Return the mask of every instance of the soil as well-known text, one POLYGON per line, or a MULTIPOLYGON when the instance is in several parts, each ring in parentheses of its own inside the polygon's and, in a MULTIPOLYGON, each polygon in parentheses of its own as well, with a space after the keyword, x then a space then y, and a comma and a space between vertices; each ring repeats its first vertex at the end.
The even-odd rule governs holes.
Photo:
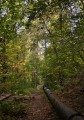
POLYGON ((84 115, 84 86, 83 82, 80 84, 72 84, 71 86, 71 84, 67 86, 66 87, 64 91, 59 93, 55 93, 57 99, 58 99, 66 105, 79 113, 82 113, 80 114, 84 115))
POLYGON ((53 109, 51 105, 43 93, 40 93, 38 92, 32 95, 32 101, 31 99, 29 107, 26 112, 27 114, 28 112, 27 116, 27 120, 59 120, 58 116, 57 116, 55 111, 53 109))
POLYGON ((52 107, 46 96, 43 92, 39 92, 39 90, 37 90, 33 95, 32 93, 29 97, 28 95, 24 96, 12 96, 9 98, 5 100, 9 101, 12 102, 12 101, 17 104, 21 104, 26 105, 26 109, 23 111, 19 111, 21 112, 17 113, 17 116, 13 116, 12 119, 10 114, 7 115, 6 113, 2 119, 0 119, 1 120, 17 120, 15 119, 20 120, 60 120, 58 116, 52 107))
MULTIPOLYGON (((12 100, 13 100, 17 103, 25 104, 27 106, 25 111, 21 114, 23 115, 17 115, 20 116, 16 119, 19 120, 60 120, 58 116, 52 107, 50 103, 47 98, 43 92, 39 92, 39 90, 37 90, 33 95, 32 93, 29 97, 28 95, 19 97, 18 96, 14 98, 12 96, 12 100)), ((76 111, 83 114, 84 116, 84 88, 83 83, 82 85, 78 85, 74 86, 75 85, 69 86, 68 85, 64 91, 59 93, 58 92, 56 93, 55 91, 54 95, 56 95, 56 98, 60 101, 64 103, 68 106, 75 110, 76 111)), ((5 120, 7 119, 2 119, 5 120)))

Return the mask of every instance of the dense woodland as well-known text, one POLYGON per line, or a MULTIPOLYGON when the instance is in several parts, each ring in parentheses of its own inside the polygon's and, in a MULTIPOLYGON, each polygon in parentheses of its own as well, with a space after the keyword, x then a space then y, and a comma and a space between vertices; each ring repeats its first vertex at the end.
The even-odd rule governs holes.
POLYGON ((0 46, 1 44, 0 51, 0 93, 6 92, 10 93, 19 94, 31 92, 40 85, 45 85, 54 90, 62 90, 69 84, 71 84, 80 83, 84 81, 84 1, 82 0, 0 0, 0 46))

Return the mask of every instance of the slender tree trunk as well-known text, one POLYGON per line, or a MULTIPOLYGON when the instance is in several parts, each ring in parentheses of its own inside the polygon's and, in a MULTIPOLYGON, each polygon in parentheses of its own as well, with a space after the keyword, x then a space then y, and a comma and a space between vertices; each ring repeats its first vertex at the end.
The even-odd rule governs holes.
POLYGON ((2 38, 1 42, 2 46, 2 57, 1 55, 2 59, 1 57, 2 70, 2 77, 1 82, 5 82, 7 77, 6 76, 8 69, 7 62, 6 49, 6 42, 5 38, 2 38))

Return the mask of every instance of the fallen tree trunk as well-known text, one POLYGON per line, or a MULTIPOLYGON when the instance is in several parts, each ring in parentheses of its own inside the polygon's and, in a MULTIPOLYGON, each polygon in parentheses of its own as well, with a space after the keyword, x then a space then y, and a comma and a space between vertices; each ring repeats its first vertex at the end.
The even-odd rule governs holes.
POLYGON ((84 120, 84 119, 83 115, 80 114, 68 107, 61 102, 59 102, 53 95, 51 91, 50 93, 50 90, 45 87, 43 87, 45 93, 51 103, 53 107, 56 111, 61 119, 64 120, 84 120))
POLYGON ((0 101, 2 101, 10 97, 12 95, 10 94, 3 96, 0 97, 0 101))

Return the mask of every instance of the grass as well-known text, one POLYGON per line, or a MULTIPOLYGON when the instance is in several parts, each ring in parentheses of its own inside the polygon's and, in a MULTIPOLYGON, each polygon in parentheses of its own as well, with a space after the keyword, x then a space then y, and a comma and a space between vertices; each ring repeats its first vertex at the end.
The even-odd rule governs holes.
POLYGON ((20 117, 24 117, 23 116, 25 113, 26 105, 20 104, 22 103, 16 104, 13 100, 12 102, 8 101, 2 101, 4 102, 0 102, 0 120, 15 120, 20 117))

